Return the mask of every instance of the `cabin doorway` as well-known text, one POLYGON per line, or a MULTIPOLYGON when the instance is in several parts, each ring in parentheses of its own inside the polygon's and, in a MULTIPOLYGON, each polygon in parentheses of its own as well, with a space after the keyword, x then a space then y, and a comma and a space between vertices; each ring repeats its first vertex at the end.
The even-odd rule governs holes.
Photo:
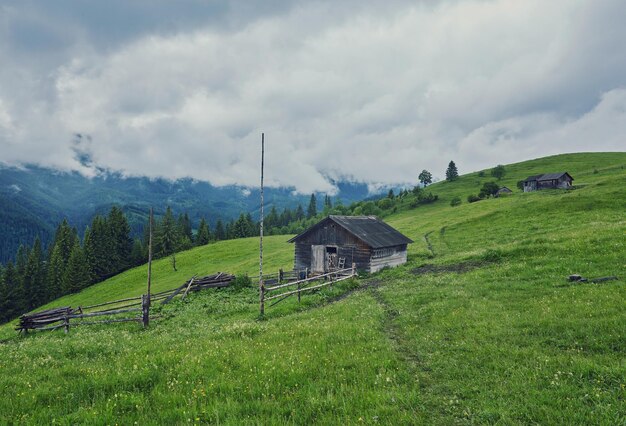
POLYGON ((337 268, 338 264, 338 246, 312 245, 311 270, 312 273, 317 273, 322 274, 328 272, 332 269, 337 268))

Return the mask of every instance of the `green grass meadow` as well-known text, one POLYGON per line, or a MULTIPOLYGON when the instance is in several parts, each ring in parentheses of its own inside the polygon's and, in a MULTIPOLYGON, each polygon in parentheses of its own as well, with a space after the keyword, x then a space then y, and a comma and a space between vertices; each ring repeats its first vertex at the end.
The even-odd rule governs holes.
MULTIPOLYGON (((565 154, 507 166, 502 183, 515 191, 510 196, 467 204, 464 199, 492 178, 475 173, 461 176, 458 181, 433 184, 430 189, 441 197, 437 203, 410 209, 410 199, 397 203, 397 212, 384 219, 415 241, 409 248, 409 261, 405 266, 350 280, 303 297, 300 305, 294 297, 268 309, 264 319, 258 318, 258 293, 255 288, 208 290, 154 310, 164 317, 145 330, 134 324, 76 327, 67 336, 61 331, 17 336, 12 324, 0 327, 0 424, 393 424, 577 424, 626 425, 626 153, 565 154), (568 170, 578 188, 570 191, 554 190, 523 194, 514 185, 530 174, 568 170), (617 275, 621 280, 598 283, 568 283, 565 278, 574 272, 590 278, 617 275), (460 207, 449 206, 454 195, 463 198, 460 207)), ((193 275, 218 272, 258 274, 258 238, 216 243, 178 254, 176 273, 167 258, 154 263, 154 292, 176 287, 193 275)), ((143 294, 146 283, 146 267, 140 267, 50 304, 79 306, 143 294)), ((265 268, 269 272, 292 267, 293 247, 284 235, 265 239, 265 268)))

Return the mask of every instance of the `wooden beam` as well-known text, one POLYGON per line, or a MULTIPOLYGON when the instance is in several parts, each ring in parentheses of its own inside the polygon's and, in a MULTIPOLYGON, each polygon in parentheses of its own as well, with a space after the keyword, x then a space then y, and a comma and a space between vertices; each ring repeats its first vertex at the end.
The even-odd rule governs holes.
POLYGON ((68 318, 73 319, 77 319, 95 317, 100 316, 113 315, 122 314, 120 313, 139 312, 143 310, 140 308, 133 308, 127 309, 108 311, 102 312, 86 313, 77 315, 69 315, 68 318))
POLYGON ((351 275, 334 281, 330 281, 322 284, 310 287, 304 288, 299 289, 266 298, 265 300, 267 301, 285 296, 298 293, 320 288, 326 286, 348 279, 352 278, 353 276, 351 275))
POLYGON ((182 299, 183 301, 186 297, 194 281, 195 276, 191 278, 188 285, 182 297, 182 299))

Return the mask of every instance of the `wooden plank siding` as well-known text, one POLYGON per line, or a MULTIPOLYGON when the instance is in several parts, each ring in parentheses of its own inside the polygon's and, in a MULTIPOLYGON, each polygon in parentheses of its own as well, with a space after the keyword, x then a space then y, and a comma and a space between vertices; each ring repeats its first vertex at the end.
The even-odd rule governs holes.
POLYGON ((393 267, 401 265, 407 262, 407 245, 403 246, 399 246, 389 249, 392 250, 389 254, 385 256, 379 257, 375 255, 376 250, 371 251, 373 252, 370 264, 370 268, 369 272, 372 273, 376 272, 386 267, 393 267))

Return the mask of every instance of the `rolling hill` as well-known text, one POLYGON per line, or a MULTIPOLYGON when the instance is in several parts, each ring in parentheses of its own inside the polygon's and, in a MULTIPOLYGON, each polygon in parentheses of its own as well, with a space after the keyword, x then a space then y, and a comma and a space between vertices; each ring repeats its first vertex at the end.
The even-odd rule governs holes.
MULTIPOLYGON (((506 166, 507 173, 500 183, 514 190, 516 181, 537 173, 567 170, 575 179, 576 189, 524 193, 467 204, 464 199, 492 178, 474 173, 462 176, 456 181, 433 184, 429 189, 440 196, 437 203, 412 208, 411 197, 396 201, 396 211, 385 220, 413 239, 408 264, 304 297, 301 305, 291 299, 268 309, 265 319, 259 320, 257 289, 207 291, 160 309, 163 318, 144 331, 135 325, 78 327, 65 336, 61 331, 18 338, 9 325, 0 328, 0 387, 5 397, 0 400, 0 422, 7 423, 184 424, 307 424, 311 423, 382 424, 623 424, 626 420, 626 308, 626 168, 626 152, 554 156, 506 166), (617 275, 621 280, 602 283, 568 283, 565 278, 573 272, 590 277, 617 275), (451 207, 450 200, 458 195, 464 203, 451 207)), ((258 267, 258 238, 220 242, 179 254, 175 273, 166 258, 154 265, 155 290, 176 287, 192 275, 219 271, 254 274, 258 267)), ((48 306, 78 305, 142 294, 146 278, 145 267, 139 267, 48 306)), ((267 238, 266 270, 291 266, 292 248, 282 236, 267 238)))

